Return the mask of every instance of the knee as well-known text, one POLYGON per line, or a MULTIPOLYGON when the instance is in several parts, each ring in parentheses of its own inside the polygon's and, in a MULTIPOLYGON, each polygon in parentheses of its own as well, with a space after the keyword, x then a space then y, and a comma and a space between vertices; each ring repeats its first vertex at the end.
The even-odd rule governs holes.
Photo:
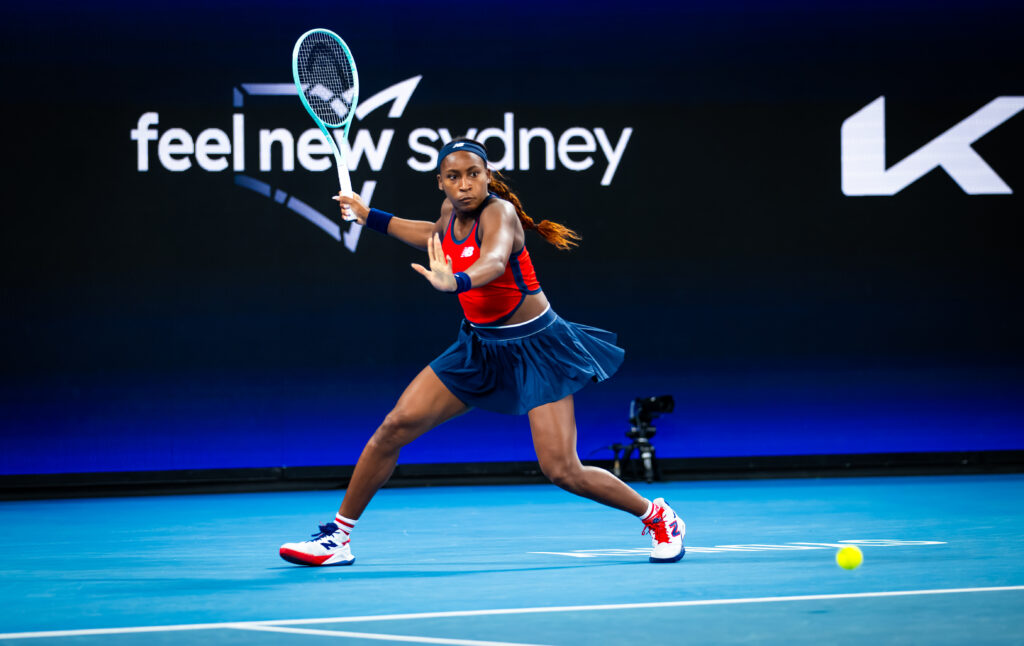
POLYGON ((582 471, 582 465, 576 460, 562 459, 560 460, 542 460, 540 464, 542 472, 552 483, 561 488, 570 491, 574 491, 578 489, 578 485, 582 471))
POLYGON ((370 439, 368 444, 375 451, 388 454, 397 452, 411 441, 411 437, 415 437, 416 421, 398 410, 392 410, 387 416, 370 439))

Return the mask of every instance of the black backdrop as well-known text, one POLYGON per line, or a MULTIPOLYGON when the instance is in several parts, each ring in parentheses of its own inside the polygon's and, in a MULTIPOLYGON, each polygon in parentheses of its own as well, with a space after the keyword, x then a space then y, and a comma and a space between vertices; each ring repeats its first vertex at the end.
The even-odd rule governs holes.
MULTIPOLYGON (((422 131, 503 128, 511 112, 516 166, 507 172, 530 213, 580 230, 585 242, 569 254, 529 241, 545 292, 563 317, 617 331, 628 358, 620 375, 577 396, 582 454, 621 439, 631 397, 672 393, 678 410, 659 421, 658 451, 669 457, 1024 449, 1021 224, 1024 116, 1009 117, 972 147, 1013 192, 970 195, 940 166, 891 195, 848 196, 842 191, 841 128, 848 118, 884 95, 884 155, 890 168, 998 97, 1024 97, 1019 29, 1024 12, 1013 3, 650 3, 627 10, 607 3, 522 3, 452 9, 408 1, 342 8, 333 3, 97 3, 2 8, 5 87, 2 384, 3 474, 349 464, 409 378, 453 339, 460 316, 453 298, 433 292, 407 266, 419 253, 367 231, 351 249, 299 213, 292 197, 338 223, 329 196, 337 189, 333 171, 282 170, 281 146, 271 147, 271 170, 261 171, 260 130, 286 129, 296 139, 313 125, 296 99, 251 84, 290 84, 290 52, 297 35, 315 25, 337 30, 349 42, 360 68, 362 101, 409 78, 422 77, 397 117, 386 103, 353 124, 351 141, 391 142, 375 167, 365 155, 352 173, 356 187, 373 181, 373 204, 406 217, 435 218, 440 200, 432 174, 409 166, 427 159, 409 141, 438 148, 422 131), (193 141, 211 127, 232 138, 234 114, 244 118, 244 170, 228 152, 224 171, 204 170, 193 153, 189 170, 172 172, 160 161, 158 141, 146 144, 149 168, 142 172, 134 131, 148 112, 158 113, 157 136, 181 127, 193 141), (555 140, 574 127, 590 132, 567 141, 585 147, 599 128, 614 144, 630 132, 614 175, 602 186, 608 164, 599 142, 544 167, 544 141, 531 140, 529 170, 521 169, 519 128, 544 128, 555 140), (591 168, 569 170, 590 156, 591 168)), ((411 462, 523 460, 533 455, 524 419, 475 412, 448 425, 405 451, 411 462)), ((494 159, 506 152, 497 136, 487 141, 494 159)))

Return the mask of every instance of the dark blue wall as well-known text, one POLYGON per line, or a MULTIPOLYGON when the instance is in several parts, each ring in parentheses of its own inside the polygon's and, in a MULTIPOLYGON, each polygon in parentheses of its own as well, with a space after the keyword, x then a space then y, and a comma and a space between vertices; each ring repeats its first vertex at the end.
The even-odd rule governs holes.
MULTIPOLYGON (((285 128, 296 137, 313 125, 294 96, 264 96, 250 84, 291 83, 290 54, 297 35, 316 25, 336 30, 349 42, 359 67, 363 100, 400 82, 422 76, 400 116, 389 118, 387 104, 354 123, 350 139, 392 137, 379 169, 364 161, 352 172, 355 186, 374 181, 373 204, 406 217, 436 218, 440 198, 432 175, 409 166, 425 157, 409 144, 417 129, 503 128, 509 112, 518 128, 546 128, 556 139, 569 128, 600 129, 614 142, 631 128, 620 163, 608 182, 600 145, 585 170, 545 169, 542 142, 530 146, 531 168, 507 171, 533 217, 563 222, 583 233, 583 246, 567 254, 528 239, 545 292, 563 317, 617 331, 628 360, 616 378, 578 394, 581 455, 623 439, 631 398, 672 393, 677 411, 658 420, 658 454, 673 457, 1024 449, 1024 308, 1021 304, 1024 116, 1010 117, 971 147, 1013 192, 970 195, 940 166, 890 196, 848 196, 842 191, 841 128, 847 119, 884 95, 885 166, 891 167, 998 97, 1024 97, 1019 4, 963 2, 940 3, 647 3, 624 10, 621 4, 527 2, 450 7, 418 2, 338 3, 88 3, 0 8, 5 111, 3 166, 7 201, 3 222, 0 333, 0 474, 350 464, 409 379, 453 339, 460 319, 455 300, 432 290, 407 267, 420 253, 367 231, 349 248, 297 212, 292 197, 333 218, 334 172, 282 171, 280 148, 273 148, 271 171, 260 171, 259 130, 285 128), (158 134, 181 127, 193 138, 211 127, 232 135, 233 115, 244 115, 245 170, 203 170, 168 171, 151 141, 144 172, 131 132, 146 112, 159 113, 158 134)), ((474 412, 436 430, 403 453, 410 463, 527 460, 533 456, 526 419, 474 412)), ((506 152, 500 138, 488 140, 493 159, 506 152)))

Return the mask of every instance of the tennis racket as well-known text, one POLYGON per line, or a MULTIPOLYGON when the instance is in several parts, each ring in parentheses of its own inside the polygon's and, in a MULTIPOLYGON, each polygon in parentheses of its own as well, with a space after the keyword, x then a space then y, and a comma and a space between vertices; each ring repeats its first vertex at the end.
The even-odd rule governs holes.
MULTIPOLYGON (((359 87, 357 70, 349 48, 338 35, 328 30, 317 28, 304 33, 295 44, 292 61, 293 76, 301 102, 328 141, 335 158, 341 192, 346 196, 351 196, 353 192, 345 155, 329 129, 343 128, 342 139, 347 142, 350 124, 355 114, 359 87)), ((344 219, 350 221, 356 217, 345 214, 344 219)))

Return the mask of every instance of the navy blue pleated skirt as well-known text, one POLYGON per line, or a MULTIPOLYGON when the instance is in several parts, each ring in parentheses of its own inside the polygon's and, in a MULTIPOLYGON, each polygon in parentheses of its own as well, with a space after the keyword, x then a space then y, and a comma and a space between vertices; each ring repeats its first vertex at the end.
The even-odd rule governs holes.
POLYGON ((614 333, 565 321, 548 308, 541 316, 522 324, 498 327, 477 326, 463 320, 457 341, 429 365, 447 388, 460 400, 470 406, 507 414, 523 414, 538 406, 556 401, 579 390, 588 383, 603 381, 616 372, 624 359, 624 350, 615 345, 617 337, 614 333))

